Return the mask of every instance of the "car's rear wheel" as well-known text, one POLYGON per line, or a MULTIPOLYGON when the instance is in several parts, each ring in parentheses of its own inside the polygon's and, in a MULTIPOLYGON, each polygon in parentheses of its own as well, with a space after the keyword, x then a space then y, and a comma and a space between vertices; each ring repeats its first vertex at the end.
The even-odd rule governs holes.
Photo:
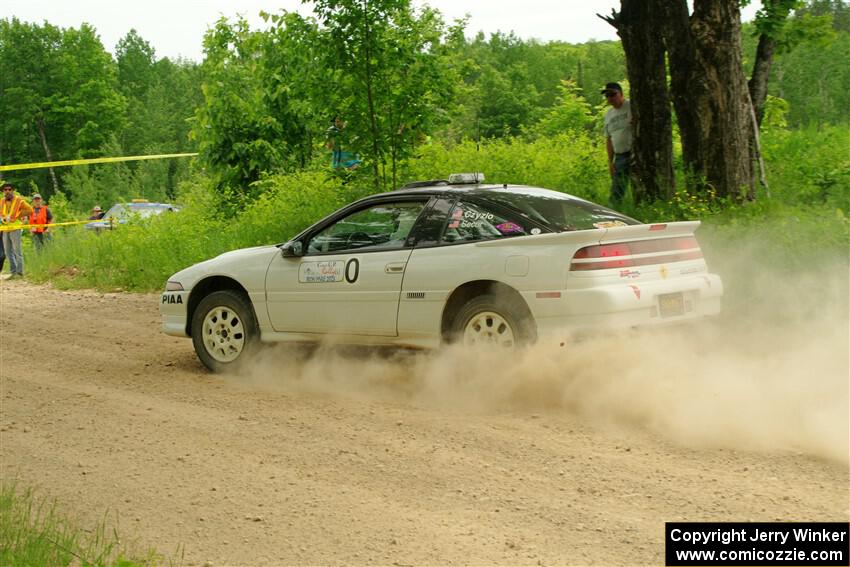
POLYGON ((524 345, 531 341, 533 336, 528 318, 515 300, 492 294, 486 294, 469 300, 460 310, 455 317, 452 329, 453 342, 459 342, 466 346, 489 346, 509 349, 524 345))
POLYGON ((259 333, 255 316, 249 301, 244 295, 232 290, 224 290, 211 293, 201 300, 193 315, 192 322, 192 335, 194 348, 200 360, 206 367, 215 372, 223 372, 234 369, 245 360, 256 345, 259 333))

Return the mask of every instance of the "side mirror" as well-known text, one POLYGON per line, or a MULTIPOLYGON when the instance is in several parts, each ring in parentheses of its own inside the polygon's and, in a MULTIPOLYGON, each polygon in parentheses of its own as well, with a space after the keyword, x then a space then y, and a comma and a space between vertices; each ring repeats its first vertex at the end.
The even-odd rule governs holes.
POLYGON ((281 253, 283 257, 299 257, 303 256, 303 245, 301 241, 289 241, 281 246, 281 253))

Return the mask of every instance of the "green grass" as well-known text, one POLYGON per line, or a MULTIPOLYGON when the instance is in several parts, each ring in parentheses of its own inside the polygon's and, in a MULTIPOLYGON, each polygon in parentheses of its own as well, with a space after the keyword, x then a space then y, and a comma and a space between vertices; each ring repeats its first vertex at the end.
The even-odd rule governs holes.
POLYGON ((39 497, 30 489, 21 489, 15 485, 3 483, 0 487, 0 565, 7 567, 59 566, 110 567, 127 567, 164 565, 163 558, 152 550, 140 555, 129 550, 119 537, 117 530, 105 518, 93 530, 81 530, 57 511, 56 502, 39 497))

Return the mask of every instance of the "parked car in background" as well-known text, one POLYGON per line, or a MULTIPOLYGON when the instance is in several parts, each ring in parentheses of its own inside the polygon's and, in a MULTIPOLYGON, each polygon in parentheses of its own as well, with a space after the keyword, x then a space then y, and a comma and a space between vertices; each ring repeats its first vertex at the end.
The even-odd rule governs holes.
POLYGON ((83 226, 87 229, 97 229, 101 230, 106 229, 111 229, 117 225, 124 224, 134 218, 147 218, 167 212, 176 212, 180 210, 178 206, 168 203, 154 203, 141 199, 135 199, 130 202, 124 203, 116 203, 106 211, 100 220, 90 222, 83 226))
POLYGON ((561 192, 519 185, 484 185, 482 174, 459 174, 448 179, 411 184, 400 190, 366 197, 339 210, 284 243, 232 251, 182 270, 169 278, 161 298, 162 328, 167 334, 192 338, 198 358, 213 372, 235 367, 258 342, 319 341, 332 334, 341 342, 433 348, 456 340, 470 346, 485 344, 507 348, 534 342, 569 345, 576 331, 599 331, 691 321, 719 313, 723 287, 720 277, 709 272, 695 234, 699 221, 645 224, 608 208, 561 192))

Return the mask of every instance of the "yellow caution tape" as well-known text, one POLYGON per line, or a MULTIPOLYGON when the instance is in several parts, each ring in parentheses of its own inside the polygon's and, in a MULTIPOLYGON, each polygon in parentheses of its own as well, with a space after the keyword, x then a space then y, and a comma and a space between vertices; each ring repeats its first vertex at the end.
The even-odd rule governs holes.
POLYGON ((93 223, 95 222, 102 223, 108 223, 112 224, 110 220, 93 220, 71 221, 59 223, 41 224, 29 224, 13 223, 0 225, 0 232, 7 232, 17 230, 28 230, 34 228, 47 228, 61 226, 68 226, 93 223))
POLYGON ((176 154, 168 154, 137 156, 108 157, 46 162, 24 164, 12 165, 0 165, 0 172, 5 171, 11 171, 58 167, 91 164, 161 159, 198 156, 198 153, 178 153, 176 154))

